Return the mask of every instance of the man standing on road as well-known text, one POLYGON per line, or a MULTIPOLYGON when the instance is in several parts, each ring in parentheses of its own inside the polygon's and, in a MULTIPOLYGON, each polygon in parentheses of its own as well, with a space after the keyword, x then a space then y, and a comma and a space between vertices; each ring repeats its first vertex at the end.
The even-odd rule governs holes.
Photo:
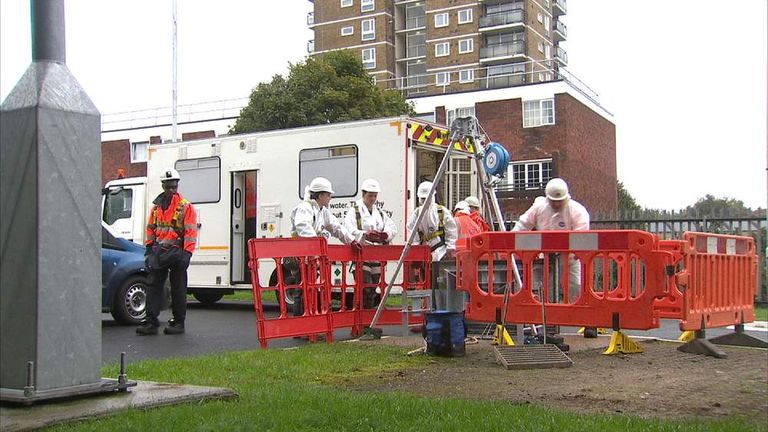
POLYGON ((179 173, 173 167, 163 171, 160 177, 163 191, 153 202, 154 206, 150 212, 146 230, 146 262, 150 275, 150 284, 148 288, 146 308, 147 315, 141 326, 136 329, 138 335, 154 335, 158 333, 159 324, 158 317, 163 299, 165 281, 170 276, 172 308, 173 317, 164 331, 165 334, 183 334, 185 330, 187 283, 187 270, 197 242, 197 220, 195 208, 178 193, 179 173))
MULTIPOLYGON (((396 226, 390 217, 375 205, 381 189, 379 182, 374 179, 366 179, 361 183, 362 199, 356 200, 346 214, 344 224, 349 232, 357 236, 362 234, 365 245, 382 244, 387 244, 393 240, 397 232, 396 226)), ((380 296, 376 292, 376 288, 370 286, 380 282, 381 268, 381 262, 363 262, 363 281, 368 287, 364 288, 363 301, 363 307, 370 308, 377 306, 380 296)))

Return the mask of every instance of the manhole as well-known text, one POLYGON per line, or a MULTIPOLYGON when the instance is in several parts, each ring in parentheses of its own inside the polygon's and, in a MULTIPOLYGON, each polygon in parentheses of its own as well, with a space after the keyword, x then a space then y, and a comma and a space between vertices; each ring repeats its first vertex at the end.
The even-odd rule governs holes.
POLYGON ((495 353, 497 361, 507 369, 527 369, 550 368, 563 368, 572 366, 573 361, 555 345, 547 344, 545 345, 531 345, 501 346, 494 346, 495 353))

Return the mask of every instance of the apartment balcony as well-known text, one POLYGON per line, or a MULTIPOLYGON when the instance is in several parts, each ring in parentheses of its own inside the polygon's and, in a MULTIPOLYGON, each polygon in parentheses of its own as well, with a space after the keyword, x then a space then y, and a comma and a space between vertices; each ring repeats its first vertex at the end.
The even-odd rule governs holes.
POLYGON ((405 27, 397 31, 396 33, 403 33, 420 30, 426 29, 426 18, 425 14, 420 16, 412 17, 405 19, 405 27))
POLYGON ((482 87, 487 89, 504 88, 525 84, 527 81, 525 72, 518 73, 508 74, 496 76, 489 76, 481 79, 481 83, 482 87))
POLYGON ((398 62, 403 61, 412 60, 426 57, 426 51, 427 47, 426 44, 416 45, 410 46, 406 48, 405 57, 399 58, 397 60, 398 62))
POLYGON ((554 42, 561 42, 566 40, 567 36, 567 29, 566 25, 559 20, 555 20, 554 23, 553 36, 554 42))
POLYGON ((506 30, 515 27, 521 27, 525 25, 525 14, 523 10, 514 10, 516 11, 511 11, 486 15, 480 18, 479 23, 479 31, 486 32, 496 30, 506 30))
POLYGON ((313 26, 315 23, 314 16, 314 12, 309 12, 307 16, 307 25, 309 26, 313 26))
POLYGON ((526 60, 525 51, 525 41, 517 41, 509 44, 504 44, 487 46, 480 49, 480 62, 485 63, 503 62, 519 60, 526 60))
POLYGON ((560 15, 565 15, 567 12, 567 7, 566 0, 552 0, 552 12, 555 17, 562 16, 560 15))
POLYGON ((568 62, 567 52, 565 50, 558 46, 555 51, 555 60, 557 61, 560 66, 567 66, 568 62))
POLYGON ((408 76, 401 78, 401 85, 400 90, 404 91, 407 96, 412 96, 426 93, 428 89, 428 75, 424 74, 418 75, 408 76))
POLYGON ((311 54, 312 53, 315 51, 315 41, 313 40, 309 40, 307 44, 307 52, 311 54))

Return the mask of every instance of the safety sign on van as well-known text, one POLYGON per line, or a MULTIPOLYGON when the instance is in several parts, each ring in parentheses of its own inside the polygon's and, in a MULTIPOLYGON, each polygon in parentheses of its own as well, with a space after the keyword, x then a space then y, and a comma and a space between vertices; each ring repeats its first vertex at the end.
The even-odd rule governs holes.
MULTIPOLYGON (((425 148, 431 146, 442 147, 442 151, 447 147, 450 140, 449 130, 436 128, 431 125, 427 125, 412 123, 408 125, 410 132, 410 139, 416 144, 426 144, 425 148)), ((474 155, 474 145, 469 137, 464 140, 454 144, 454 151, 474 155)))

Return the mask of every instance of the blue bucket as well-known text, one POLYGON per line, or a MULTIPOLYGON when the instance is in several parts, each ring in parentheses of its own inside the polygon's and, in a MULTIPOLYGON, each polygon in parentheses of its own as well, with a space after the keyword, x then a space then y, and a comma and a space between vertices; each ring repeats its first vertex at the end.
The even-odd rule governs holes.
POLYGON ((426 354, 433 355, 451 357, 465 356, 465 346, 466 328, 464 322, 464 312, 455 312, 440 310, 426 313, 426 322, 423 329, 423 335, 427 343, 426 354))

